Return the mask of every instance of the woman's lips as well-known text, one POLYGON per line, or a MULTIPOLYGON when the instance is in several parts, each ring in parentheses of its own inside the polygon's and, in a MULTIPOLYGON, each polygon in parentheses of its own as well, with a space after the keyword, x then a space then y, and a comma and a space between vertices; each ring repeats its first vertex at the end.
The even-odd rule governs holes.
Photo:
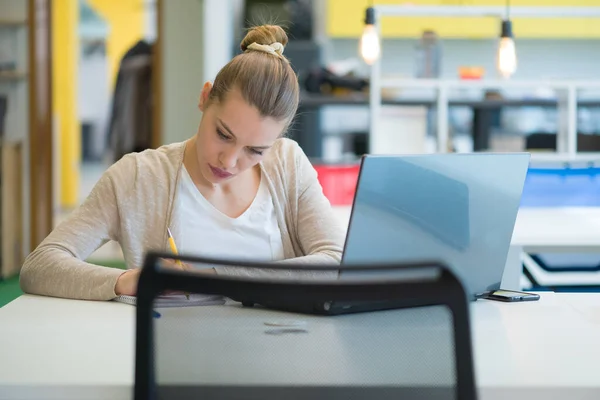
POLYGON ((211 171, 215 177, 222 179, 228 178, 232 176, 232 174, 222 169, 214 167, 213 166, 209 164, 211 171))

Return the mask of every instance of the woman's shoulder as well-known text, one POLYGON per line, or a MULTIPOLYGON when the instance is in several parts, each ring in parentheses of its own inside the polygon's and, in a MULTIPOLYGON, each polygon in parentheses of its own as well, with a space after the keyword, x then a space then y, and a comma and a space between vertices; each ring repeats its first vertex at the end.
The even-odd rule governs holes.
POLYGON ((103 179, 109 180, 116 189, 129 190, 149 184, 155 187, 163 187, 170 184, 175 180, 179 166, 183 159, 183 154, 185 143, 174 143, 162 146, 156 149, 149 149, 139 152, 135 152, 127 154, 110 166, 103 176, 103 179))
POLYGON ((278 187, 283 188, 286 192, 297 193, 302 190, 307 184, 312 182, 316 176, 316 172, 308 158, 297 142, 291 139, 285 138, 280 138, 276 142, 267 156, 263 161, 263 168, 278 187))
POLYGON ((292 139, 286 137, 278 138, 273 146, 273 153, 279 154, 292 152, 293 153, 297 152, 302 150, 301 149, 297 142, 292 139))
POLYGON ((185 142, 179 142, 171 144, 163 145, 155 149, 147 149, 143 151, 130 153, 123 157, 123 159, 129 158, 131 163, 133 160, 137 163, 150 168, 156 166, 164 168, 166 166, 177 168, 182 161, 185 147, 185 142))
POLYGON ((183 154, 185 146, 184 142, 162 145, 161 147, 154 149, 149 149, 139 152, 134 152, 126 154, 112 165, 109 169, 113 174, 118 174, 124 172, 130 173, 135 172, 137 173, 162 174, 176 171, 183 160, 183 154))
POLYGON ((276 141, 268 155, 262 163, 269 168, 279 170, 280 174, 285 172, 289 173, 295 171, 304 160, 308 161, 303 151, 296 141, 288 138, 281 138, 276 141))

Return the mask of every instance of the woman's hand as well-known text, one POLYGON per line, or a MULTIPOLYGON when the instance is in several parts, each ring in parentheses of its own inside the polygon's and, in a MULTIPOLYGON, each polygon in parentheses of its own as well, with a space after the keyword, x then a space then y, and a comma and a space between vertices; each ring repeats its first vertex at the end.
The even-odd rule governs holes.
MULTIPOLYGON (((139 278, 141 272, 141 268, 134 268, 126 271, 120 275, 115 286, 115 293, 118 295, 126 295, 135 296, 137 293, 137 289, 139 278)), ((191 268, 188 264, 178 263, 172 260, 161 259, 163 267, 181 270, 190 270, 191 268)))
POLYGON ((193 271, 194 269, 193 267, 186 263, 176 260, 163 258, 163 259, 159 260, 161 261, 161 267, 162 267, 179 270, 189 271, 193 271))
POLYGON ((132 296, 136 295, 138 282, 141 270, 140 268, 128 270, 121 274, 117 280, 114 291, 118 295, 128 295, 132 296))
MULTIPOLYGON (((115 293, 118 295, 126 295, 135 296, 137 293, 137 287, 141 270, 140 268, 134 268, 126 271, 120 275, 115 286, 115 293)), ((169 259, 162 259, 162 266, 169 268, 180 270, 191 271, 203 274, 216 274, 215 268, 207 269, 198 269, 194 268, 188 264, 176 262, 175 260, 169 259)), ((176 293, 175 291, 170 293, 176 293)))
POLYGON ((168 259, 162 259, 164 266, 173 268, 192 272, 200 274, 216 274, 216 270, 213 268, 196 268, 186 263, 177 262, 176 260, 168 259))

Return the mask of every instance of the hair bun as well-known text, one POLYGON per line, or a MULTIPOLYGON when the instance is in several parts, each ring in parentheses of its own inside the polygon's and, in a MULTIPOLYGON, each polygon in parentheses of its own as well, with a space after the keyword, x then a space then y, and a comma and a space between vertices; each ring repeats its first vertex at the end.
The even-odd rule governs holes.
MULTIPOLYGON (((250 45, 255 43, 259 45, 268 46, 274 46, 278 48, 274 51, 282 57, 284 47, 288 44, 288 37, 283 28, 277 25, 262 25, 251 28, 241 42, 240 47, 243 52, 247 51, 250 45), (279 51, 279 44, 281 45, 281 49, 279 51)), ((249 50, 256 50, 256 48, 252 49, 249 50)))

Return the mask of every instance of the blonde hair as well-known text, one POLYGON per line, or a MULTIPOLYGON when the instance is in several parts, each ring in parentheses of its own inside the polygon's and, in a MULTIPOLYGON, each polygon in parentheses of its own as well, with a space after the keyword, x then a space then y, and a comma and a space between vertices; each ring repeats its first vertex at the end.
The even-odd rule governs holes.
POLYGON ((242 53, 236 56, 220 70, 216 77, 208 101, 215 100, 222 102, 230 90, 239 89, 243 97, 248 103, 257 108, 263 117, 271 117, 279 121, 285 121, 287 130, 297 111, 299 100, 299 87, 297 77, 283 53, 284 47, 288 42, 288 38, 285 32, 279 25, 263 25, 252 28, 241 42, 240 46, 242 53))

